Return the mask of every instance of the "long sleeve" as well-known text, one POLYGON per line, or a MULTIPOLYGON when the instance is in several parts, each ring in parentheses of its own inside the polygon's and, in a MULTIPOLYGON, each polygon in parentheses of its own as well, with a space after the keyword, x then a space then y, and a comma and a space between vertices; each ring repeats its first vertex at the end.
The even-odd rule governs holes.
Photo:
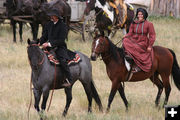
POLYGON ((42 35, 40 39, 40 45, 41 45, 46 42, 47 42, 48 38, 48 24, 46 24, 44 29, 43 30, 42 35))
POLYGON ((125 37, 129 37, 133 35, 134 33, 133 32, 134 26, 132 22, 129 29, 129 31, 125 36, 125 37))
POLYGON ((149 28, 148 26, 149 32, 149 47, 152 47, 156 38, 156 35, 153 24, 151 23, 149 23, 149 28))
POLYGON ((62 46, 66 45, 65 40, 67 37, 67 28, 66 24, 62 23, 61 23, 59 31, 56 31, 59 33, 55 35, 57 35, 56 40, 55 38, 52 42, 51 40, 50 42, 53 48, 54 47, 58 46, 62 46))

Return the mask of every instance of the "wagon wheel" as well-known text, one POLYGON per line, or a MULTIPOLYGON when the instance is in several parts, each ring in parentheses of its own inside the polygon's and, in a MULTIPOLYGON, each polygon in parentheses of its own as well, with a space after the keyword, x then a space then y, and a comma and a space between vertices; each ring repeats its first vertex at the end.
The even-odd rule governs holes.
POLYGON ((86 16, 85 20, 83 24, 83 30, 82 33, 83 31, 82 35, 83 41, 90 40, 94 39, 93 38, 93 34, 95 31, 95 11, 93 11, 89 14, 91 15, 86 16))

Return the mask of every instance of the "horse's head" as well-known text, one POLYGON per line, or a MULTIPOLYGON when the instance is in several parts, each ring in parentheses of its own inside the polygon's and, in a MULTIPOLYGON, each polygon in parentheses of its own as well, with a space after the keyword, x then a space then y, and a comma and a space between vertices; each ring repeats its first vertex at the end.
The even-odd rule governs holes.
POLYGON ((41 5, 42 3, 46 3, 48 1, 46 0, 32 0, 33 6, 34 9, 38 9, 41 5))
MULTIPOLYGON (((86 5, 86 9, 85 7, 84 13, 85 15, 89 15, 90 11, 92 10, 96 10, 96 12, 99 12, 101 8, 102 10, 104 6, 106 6, 107 3, 106 0, 87 0, 86 5)), ((109 8, 109 5, 108 6, 109 8)))
POLYGON ((38 43, 40 42, 38 41, 30 41, 30 39, 27 40, 28 45, 27 50, 29 61, 32 68, 32 69, 36 69, 36 71, 41 64, 42 64, 44 57, 41 57, 44 55, 42 50, 40 49, 38 43))
POLYGON ((4 4, 4 6, 6 9, 6 14, 5 12, 6 16, 10 16, 10 14, 11 14, 16 10, 17 6, 17 0, 6 0, 4 4))
POLYGON ((86 3, 86 7, 84 11, 84 15, 89 15, 90 11, 95 9, 95 6, 96 0, 87 0, 86 3))
POLYGON ((93 41, 92 46, 91 56, 91 60, 95 61, 99 55, 101 55, 107 52, 109 48, 109 43, 107 37, 105 37, 102 35, 96 35, 96 36, 93 41))
POLYGON ((49 20, 50 22, 50 17, 48 15, 49 10, 48 5, 47 3, 43 3, 43 5, 42 3, 38 10, 34 10, 33 15, 35 20, 39 22, 40 24, 41 22, 41 24, 44 28, 44 26, 49 20))

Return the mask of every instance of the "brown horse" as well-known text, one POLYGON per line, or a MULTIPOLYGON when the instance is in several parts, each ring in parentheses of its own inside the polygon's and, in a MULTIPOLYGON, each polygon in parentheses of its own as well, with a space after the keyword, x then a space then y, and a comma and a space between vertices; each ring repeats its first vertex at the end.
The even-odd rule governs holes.
MULTIPOLYGON (((109 112, 110 106, 117 91, 118 90, 123 101, 126 107, 127 110, 128 108, 128 102, 125 95, 123 86, 122 86, 121 82, 127 82, 126 79, 128 72, 125 66, 124 57, 124 52, 122 48, 119 48, 114 45, 107 37, 101 36, 96 36, 92 44, 92 50, 91 59, 95 61, 98 56, 101 56, 106 66, 106 68, 108 76, 112 82, 112 84, 111 91, 109 96, 107 109, 109 112)), ((153 48, 154 52, 154 56, 152 70, 148 73, 143 71, 136 73, 134 73, 132 77, 128 82, 135 82, 145 80, 148 78, 158 87, 158 93, 155 102, 156 106, 158 106, 161 94, 162 94, 163 88, 165 88, 165 100, 163 106, 167 104, 171 89, 171 87, 169 81, 169 76, 172 74, 176 87, 180 90, 180 72, 179 65, 178 65, 175 53, 171 50, 170 49, 158 46, 154 46, 153 48), (162 78, 162 82, 158 76, 159 74, 162 78)))

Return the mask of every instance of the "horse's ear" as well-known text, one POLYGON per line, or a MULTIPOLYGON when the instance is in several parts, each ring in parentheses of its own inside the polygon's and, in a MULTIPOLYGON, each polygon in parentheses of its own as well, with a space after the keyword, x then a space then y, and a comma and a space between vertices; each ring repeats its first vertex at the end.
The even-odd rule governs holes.
POLYGON ((103 38, 105 36, 103 31, 101 35, 102 35, 103 38))
POLYGON ((28 44, 29 46, 31 42, 29 38, 28 38, 27 42, 28 44))
POLYGON ((95 37, 93 38, 97 38, 98 36, 98 31, 95 31, 95 37))
POLYGON ((38 37, 37 41, 37 45, 40 41, 40 40, 38 37))

